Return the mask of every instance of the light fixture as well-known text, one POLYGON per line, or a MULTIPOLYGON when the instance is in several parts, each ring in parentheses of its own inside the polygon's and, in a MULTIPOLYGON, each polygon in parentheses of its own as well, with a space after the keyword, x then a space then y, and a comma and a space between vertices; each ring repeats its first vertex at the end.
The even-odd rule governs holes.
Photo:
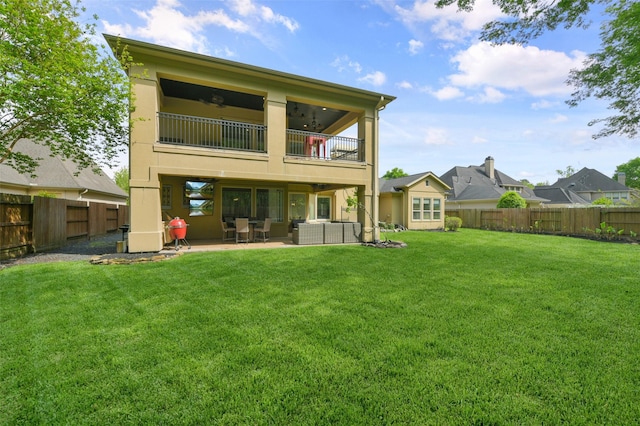
POLYGON ((304 124, 304 127, 313 131, 319 131, 324 127, 320 123, 316 121, 316 117, 314 112, 312 120, 313 121, 309 124, 304 124))
POLYGON ((218 94, 214 91, 211 92, 211 96, 209 99, 205 99, 201 98, 198 100, 206 105, 210 105, 213 104, 220 108, 222 108, 225 106, 224 103, 225 100, 224 97, 218 94))
POLYGON ((298 106, 298 102, 297 104, 296 102, 292 112, 289 113, 290 118, 291 117, 300 118, 304 118, 304 113, 301 112, 298 106))

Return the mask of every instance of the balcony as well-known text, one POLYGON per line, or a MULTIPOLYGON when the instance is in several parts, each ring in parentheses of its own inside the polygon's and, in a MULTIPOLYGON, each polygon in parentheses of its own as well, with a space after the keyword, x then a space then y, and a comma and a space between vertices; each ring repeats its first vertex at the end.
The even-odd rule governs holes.
MULTIPOLYGON (((158 112, 159 143, 166 144, 235 151, 266 153, 266 126, 233 121, 158 112)), ((330 161, 364 162, 364 140, 340 136, 289 129, 287 131, 286 152, 288 156, 330 161)))
POLYGON ((266 126, 232 121, 167 113, 158 112, 159 142, 165 144, 179 145, 217 149, 266 153, 265 142, 266 126))
POLYGON ((308 132, 288 129, 287 132, 287 147, 286 154, 291 156, 312 158, 333 161, 338 160, 356 162, 364 162, 364 140, 340 136, 334 136, 326 134, 308 132))

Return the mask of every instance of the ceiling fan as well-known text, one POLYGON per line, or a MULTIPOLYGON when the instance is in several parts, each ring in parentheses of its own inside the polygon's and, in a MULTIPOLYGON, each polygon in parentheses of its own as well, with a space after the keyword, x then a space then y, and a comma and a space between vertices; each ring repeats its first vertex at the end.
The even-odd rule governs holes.
POLYGON ((221 108, 225 107, 224 103, 224 99, 225 98, 220 95, 213 92, 210 99, 208 100, 202 98, 198 100, 206 105, 210 105, 213 104, 220 108, 221 108))

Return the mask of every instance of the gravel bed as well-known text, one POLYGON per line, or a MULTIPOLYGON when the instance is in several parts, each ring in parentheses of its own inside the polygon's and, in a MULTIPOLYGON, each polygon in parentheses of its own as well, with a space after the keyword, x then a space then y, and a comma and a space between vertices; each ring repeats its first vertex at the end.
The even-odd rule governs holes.
MULTIPOLYGON (((90 261, 97 258, 102 259, 119 259, 121 263, 131 262, 150 259, 158 260, 161 257, 156 253, 117 253, 116 242, 122 239, 122 232, 114 232, 106 235, 92 238, 91 240, 81 239, 73 241, 62 247, 52 250, 38 253, 30 254, 21 258, 5 260, 0 262, 0 269, 12 266, 28 264, 69 261, 90 261)), ((168 253, 161 256, 165 258, 174 256, 174 253, 168 253)))

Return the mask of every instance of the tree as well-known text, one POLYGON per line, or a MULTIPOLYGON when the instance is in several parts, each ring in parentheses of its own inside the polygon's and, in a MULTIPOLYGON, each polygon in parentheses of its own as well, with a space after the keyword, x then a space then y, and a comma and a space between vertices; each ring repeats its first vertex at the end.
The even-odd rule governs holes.
MULTIPOLYGON (((482 40, 499 43, 525 44, 548 31, 552 31, 561 26, 565 28, 587 28, 590 24, 587 15, 594 4, 607 4, 606 12, 609 16, 601 26, 601 45, 598 51, 587 56, 584 69, 571 71, 567 82, 576 88, 567 104, 573 107, 590 97, 609 101, 609 109, 618 113, 610 117, 594 119, 588 125, 601 123, 605 126, 592 137, 596 138, 617 134, 634 139, 640 131, 640 97, 637 93, 640 89, 640 3, 634 0, 579 0, 557 1, 519 0, 492 0, 509 18, 486 23, 480 36, 482 40)), ((457 4, 459 10, 468 11, 472 10, 476 0, 437 0, 436 5, 440 7, 457 4)))
POLYGON ((625 163, 620 165, 616 167, 615 173, 613 177, 616 181, 618 178, 618 174, 621 172, 625 173, 625 185, 631 188, 640 189, 640 157, 637 157, 625 163))
POLYGON ((521 179, 520 182, 527 187, 531 189, 534 189, 535 185, 531 183, 528 179, 521 179))
POLYGON ((565 170, 557 169, 556 171, 559 176, 563 178, 567 178, 571 176, 576 173, 577 170, 570 165, 568 166, 567 166, 565 170))
POLYGON ((594 119, 588 125, 603 123, 603 128, 595 134, 594 138, 604 137, 616 134, 634 138, 640 133, 640 78, 640 2, 621 0, 606 8, 612 19, 603 24, 600 35, 602 42, 600 50, 588 56, 583 69, 571 71, 568 82, 576 88, 567 102, 570 106, 577 106, 579 102, 591 97, 610 101, 609 109, 619 112, 609 117, 594 119))
POLYGON ((128 193, 129 191, 129 171, 127 167, 123 167, 121 168, 115 172, 114 176, 114 180, 117 185, 126 192, 128 193))
POLYGON ((497 208, 526 208, 526 202, 521 195, 514 191, 507 191, 502 195, 497 204, 497 208))
POLYGON ((19 139, 26 138, 50 147, 52 154, 74 161, 78 169, 91 167, 97 170, 102 166, 113 167, 117 155, 125 150, 128 139, 130 84, 122 68, 131 62, 125 48, 116 53, 121 63, 110 55, 101 55, 99 48, 91 43, 95 33, 95 23, 80 25, 76 21, 83 9, 79 8, 79 1, 74 3, 69 0, 3 0, 0 4, 0 162, 4 162, 20 172, 33 174, 40 160, 14 150, 19 139))
POLYGON ((402 177, 408 176, 407 172, 406 174, 401 168, 396 167, 391 170, 387 171, 383 177, 383 179, 387 180, 402 177))

